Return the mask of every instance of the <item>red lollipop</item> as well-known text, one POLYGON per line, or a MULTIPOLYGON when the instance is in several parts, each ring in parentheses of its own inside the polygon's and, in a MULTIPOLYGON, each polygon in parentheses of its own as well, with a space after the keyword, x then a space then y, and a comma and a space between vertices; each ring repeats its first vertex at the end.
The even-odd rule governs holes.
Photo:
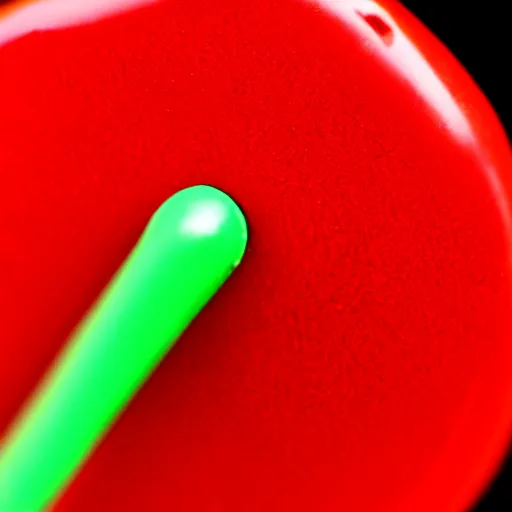
POLYGON ((458 511, 469 505, 489 479, 507 444, 512 416, 512 300, 510 219, 510 145, 485 98, 445 48, 396 2, 357 1, 312 3, 299 0, 129 1, 82 7, 54 0, 22 7, 0 20, 0 217, 2 221, 0 336, 0 426, 4 431, 71 331, 129 251, 152 211, 176 190, 203 182, 228 192, 243 208, 251 227, 251 242, 243 266, 191 327, 95 453, 55 508, 60 511, 120 510, 247 511, 257 510, 458 511))

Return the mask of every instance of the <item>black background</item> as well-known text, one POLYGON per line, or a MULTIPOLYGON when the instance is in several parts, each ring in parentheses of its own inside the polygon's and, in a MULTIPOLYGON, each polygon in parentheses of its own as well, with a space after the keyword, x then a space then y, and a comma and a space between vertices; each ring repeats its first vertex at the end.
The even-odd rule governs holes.
POLYGON ((405 5, 436 34, 463 64, 479 85, 493 105, 506 129, 510 140, 512 133, 512 107, 509 97, 512 80, 507 77, 507 70, 512 62, 510 55, 512 48, 512 25, 506 11, 507 4, 512 5, 508 0, 470 0, 466 1, 456 0, 401 0, 405 5))
MULTIPOLYGON (((510 96, 512 92, 512 79, 506 75, 512 74, 512 59, 510 55, 512 48, 512 26, 506 13, 507 0, 470 0, 466 1, 454 0, 401 0, 405 5, 437 35, 467 69, 492 103, 507 131, 510 141, 512 132, 512 116, 510 96)), ((512 510, 512 450, 495 481, 472 512, 503 512, 512 510)))

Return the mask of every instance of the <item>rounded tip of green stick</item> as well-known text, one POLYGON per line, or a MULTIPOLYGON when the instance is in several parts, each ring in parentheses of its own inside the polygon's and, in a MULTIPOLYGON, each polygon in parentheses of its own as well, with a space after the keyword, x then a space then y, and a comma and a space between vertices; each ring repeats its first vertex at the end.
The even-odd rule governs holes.
MULTIPOLYGON (((225 258, 228 254, 234 268, 238 266, 245 252, 248 238, 248 230, 246 220, 239 206, 225 193, 211 186, 201 185, 184 189, 178 192, 162 204, 153 216, 147 227, 146 234, 166 236, 168 233, 171 237, 174 233, 169 233, 169 229, 178 229, 180 235, 188 238, 207 239, 215 238, 217 247, 222 246, 225 258)), ((204 254, 205 259, 208 259, 208 254, 204 254)))
POLYGON ((162 204, 152 217, 139 242, 76 332, 68 342, 68 346, 10 433, 7 443, 0 447, 0 512, 43 510, 59 494, 91 452, 120 412, 165 354, 240 263, 247 245, 247 225, 241 210, 227 194, 208 186, 195 186, 178 192, 162 204), (112 367, 117 378, 112 379, 112 367))

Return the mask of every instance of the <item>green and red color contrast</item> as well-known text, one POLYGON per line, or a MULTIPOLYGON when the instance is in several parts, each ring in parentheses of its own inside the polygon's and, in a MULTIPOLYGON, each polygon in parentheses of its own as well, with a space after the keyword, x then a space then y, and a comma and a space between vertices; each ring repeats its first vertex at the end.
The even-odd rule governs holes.
POLYGON ((161 206, 153 217, 134 250, 74 335, 9 434, 0 448, 0 511, 21 512, 42 510, 54 500, 102 438, 109 427, 185 329, 240 263, 247 243, 247 226, 242 213, 230 198, 213 187, 198 186, 179 192, 161 206))
POLYGON ((0 22, 0 344, 0 428, 3 434, 94 300, 133 247, 150 215, 173 193, 198 183, 211 183, 234 198, 248 218, 252 237, 241 267, 190 326, 54 506, 58 512, 174 510, 210 512, 313 511, 459 512, 469 506, 489 482, 509 442, 512 423, 512 332, 511 153, 507 137, 489 103, 453 56, 400 4, 392 0, 154 0, 120 0, 80 2, 50 0, 12 12, 0 22))

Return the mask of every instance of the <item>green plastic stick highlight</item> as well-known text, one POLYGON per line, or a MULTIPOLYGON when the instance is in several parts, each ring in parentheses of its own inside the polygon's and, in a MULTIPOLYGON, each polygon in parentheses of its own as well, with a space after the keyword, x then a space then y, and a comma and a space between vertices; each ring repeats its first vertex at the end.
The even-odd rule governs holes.
POLYGON ((154 215, 133 251, 71 339, 66 348, 27 405, 0 448, 0 512, 37 512, 51 504, 77 471, 117 417, 185 329, 230 275, 243 256, 247 241, 247 226, 243 215, 237 206, 227 195, 211 187, 197 186, 179 192, 162 205, 154 215))

